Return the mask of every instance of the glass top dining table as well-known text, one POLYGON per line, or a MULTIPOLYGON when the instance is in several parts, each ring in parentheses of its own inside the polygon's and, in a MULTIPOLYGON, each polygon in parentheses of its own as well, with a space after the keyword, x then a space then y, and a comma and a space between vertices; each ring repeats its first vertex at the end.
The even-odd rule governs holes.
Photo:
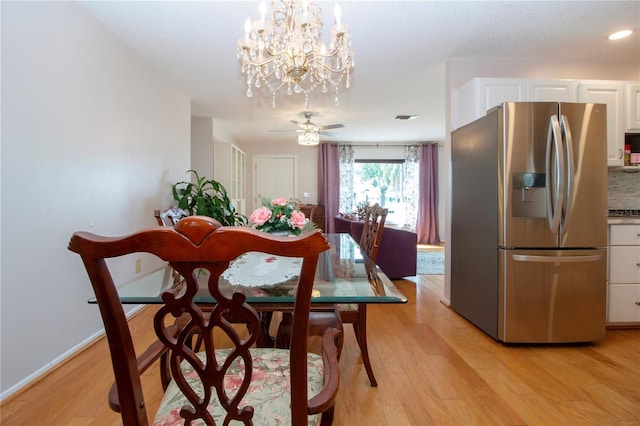
MULTIPOLYGON (((357 303, 406 303, 407 299, 377 265, 363 259, 358 243, 348 234, 324 234, 330 244, 330 249, 322 253, 319 257, 312 296, 312 304, 357 303)), ((225 294, 240 292, 244 294, 248 303, 257 305, 264 304, 288 305, 294 303, 294 294, 302 259, 276 256, 255 252, 249 252, 234 260, 220 278, 220 284, 225 294)), ((167 265, 118 287, 119 298, 123 304, 151 304, 162 303, 161 295, 166 289, 175 288, 178 295, 182 292, 180 277, 167 265)), ((204 270, 198 278, 203 285, 194 299, 195 303, 208 304, 215 303, 206 286, 207 275, 204 270)), ((96 303, 95 298, 91 298, 88 303, 96 303)))

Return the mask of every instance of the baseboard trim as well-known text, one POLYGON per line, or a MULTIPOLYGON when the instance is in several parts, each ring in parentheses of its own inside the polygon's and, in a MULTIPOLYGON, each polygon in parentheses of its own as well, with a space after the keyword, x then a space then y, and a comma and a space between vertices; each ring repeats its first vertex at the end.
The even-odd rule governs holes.
POLYGON ((634 322, 628 322, 626 323, 607 323, 606 328, 608 330, 616 330, 635 329, 640 329, 640 323, 634 322))
MULTIPOLYGON (((4 405, 22 393, 71 360, 73 357, 105 336, 104 327, 78 344, 74 346, 59 356, 6 390, 0 393, 0 404, 4 405)), ((148 305, 138 305, 127 313, 128 320, 148 305)))

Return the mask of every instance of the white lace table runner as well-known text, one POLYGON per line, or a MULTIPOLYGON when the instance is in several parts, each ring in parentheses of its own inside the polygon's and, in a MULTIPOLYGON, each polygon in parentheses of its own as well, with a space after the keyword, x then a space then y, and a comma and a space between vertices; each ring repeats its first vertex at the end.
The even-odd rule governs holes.
POLYGON ((242 255, 232 262, 229 268, 222 274, 222 278, 229 282, 231 285, 249 287, 261 287, 278 285, 298 277, 300 273, 302 262, 302 258, 281 257, 257 252, 250 252, 242 255))

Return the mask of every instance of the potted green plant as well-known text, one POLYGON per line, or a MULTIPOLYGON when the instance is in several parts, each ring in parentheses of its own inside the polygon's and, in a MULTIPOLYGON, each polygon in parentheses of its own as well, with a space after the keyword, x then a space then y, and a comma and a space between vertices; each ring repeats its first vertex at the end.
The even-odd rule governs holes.
POLYGON ((223 185, 219 182, 212 179, 209 180, 204 177, 200 177, 195 170, 190 170, 186 172, 195 174, 196 183, 181 181, 172 186, 173 197, 178 204, 178 207, 186 211, 191 215, 200 215, 212 217, 225 226, 241 226, 247 224, 247 218, 238 212, 232 204, 223 185))

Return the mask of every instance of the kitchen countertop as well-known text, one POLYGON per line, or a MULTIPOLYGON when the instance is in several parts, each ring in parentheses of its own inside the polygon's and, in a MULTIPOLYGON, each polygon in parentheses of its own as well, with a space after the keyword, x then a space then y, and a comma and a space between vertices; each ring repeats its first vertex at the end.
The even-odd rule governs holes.
POLYGON ((640 217, 609 217, 607 222, 611 225, 612 224, 640 224, 640 217))
POLYGON ((608 224, 640 224, 640 209, 608 209, 608 224))

